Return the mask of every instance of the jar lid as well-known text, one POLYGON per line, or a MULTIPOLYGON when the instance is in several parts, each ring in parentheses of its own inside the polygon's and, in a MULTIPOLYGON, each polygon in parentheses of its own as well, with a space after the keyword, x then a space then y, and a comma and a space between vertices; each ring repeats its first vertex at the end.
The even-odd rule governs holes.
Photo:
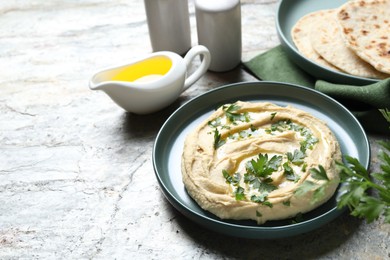
POLYGON ((217 12, 226 11, 230 10, 236 6, 240 3, 240 0, 197 0, 195 3, 195 7, 206 12, 217 12))

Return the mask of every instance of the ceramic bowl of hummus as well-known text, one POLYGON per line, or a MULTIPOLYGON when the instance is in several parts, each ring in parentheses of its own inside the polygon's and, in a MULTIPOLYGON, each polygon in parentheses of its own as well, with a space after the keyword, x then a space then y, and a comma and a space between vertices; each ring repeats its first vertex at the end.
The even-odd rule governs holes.
POLYGON ((287 237, 311 231, 333 220, 344 212, 336 207, 340 184, 335 162, 342 160, 343 154, 357 158, 365 167, 369 166, 370 152, 368 139, 362 127, 355 117, 342 105, 333 99, 317 91, 296 85, 274 82, 247 82, 224 86, 214 89, 191 100, 174 112, 162 126, 157 136, 153 149, 153 167, 162 192, 170 203, 190 220, 207 228, 230 236, 267 239, 287 237))

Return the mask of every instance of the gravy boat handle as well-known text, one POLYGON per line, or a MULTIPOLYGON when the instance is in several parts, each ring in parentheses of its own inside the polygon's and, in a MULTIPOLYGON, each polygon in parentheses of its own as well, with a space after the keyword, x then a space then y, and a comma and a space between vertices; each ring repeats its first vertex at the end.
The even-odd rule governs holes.
POLYGON ((186 78, 182 91, 184 91, 193 84, 206 72, 210 65, 211 60, 211 56, 209 50, 204 46, 200 45, 192 47, 185 56, 184 59, 186 63, 188 73, 188 69, 191 65, 192 60, 197 56, 200 55, 202 56, 202 60, 201 63, 197 69, 190 75, 186 78))

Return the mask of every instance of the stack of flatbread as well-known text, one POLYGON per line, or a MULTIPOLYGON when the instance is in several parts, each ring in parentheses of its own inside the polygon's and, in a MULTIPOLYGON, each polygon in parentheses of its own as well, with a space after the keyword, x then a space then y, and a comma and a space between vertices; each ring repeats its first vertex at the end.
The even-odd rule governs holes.
POLYGON ((354 0, 346 3, 338 8, 334 9, 322 10, 310 13, 301 18, 294 26, 291 32, 294 43, 303 56, 321 65, 329 68, 356 76, 369 78, 382 79, 390 77, 390 0, 354 0))

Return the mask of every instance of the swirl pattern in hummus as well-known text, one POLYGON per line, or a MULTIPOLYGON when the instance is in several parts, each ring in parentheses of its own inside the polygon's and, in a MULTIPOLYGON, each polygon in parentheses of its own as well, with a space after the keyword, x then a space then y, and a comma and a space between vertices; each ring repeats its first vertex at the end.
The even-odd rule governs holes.
POLYGON ((286 219, 311 210, 326 202, 334 193, 339 183, 339 175, 336 169, 336 161, 341 160, 341 152, 337 140, 325 123, 308 113, 292 107, 283 107, 268 103, 255 103, 239 101, 233 104, 224 105, 217 110, 206 120, 199 125, 186 137, 182 157, 182 175, 184 184, 191 197, 204 209, 223 219, 251 219, 260 224, 270 220, 286 219))

